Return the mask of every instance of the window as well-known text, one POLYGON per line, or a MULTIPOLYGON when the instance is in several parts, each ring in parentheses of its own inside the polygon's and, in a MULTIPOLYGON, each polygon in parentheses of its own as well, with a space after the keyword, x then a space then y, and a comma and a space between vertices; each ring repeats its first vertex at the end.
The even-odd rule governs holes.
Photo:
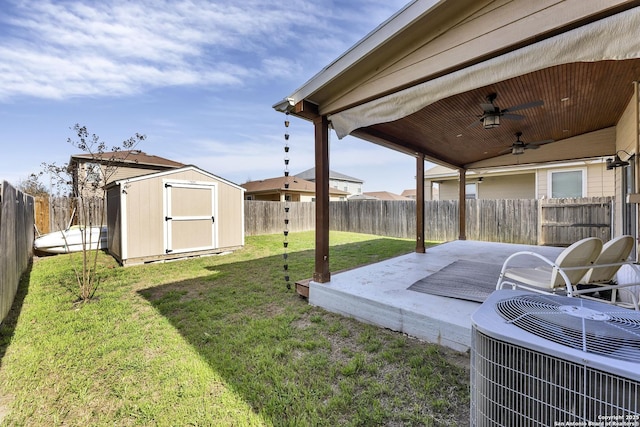
POLYGON ((568 170, 564 171, 549 171, 549 187, 548 194, 550 198, 576 198, 585 197, 585 187, 584 170, 568 170))
POLYGON ((102 172, 100 166, 100 164, 96 163, 90 163, 88 162, 84 164, 86 180, 89 183, 100 184, 102 176, 102 172))
POLYGON ((473 184, 467 184, 465 185, 465 189, 466 199, 477 199, 477 187, 476 183, 471 183, 473 184))

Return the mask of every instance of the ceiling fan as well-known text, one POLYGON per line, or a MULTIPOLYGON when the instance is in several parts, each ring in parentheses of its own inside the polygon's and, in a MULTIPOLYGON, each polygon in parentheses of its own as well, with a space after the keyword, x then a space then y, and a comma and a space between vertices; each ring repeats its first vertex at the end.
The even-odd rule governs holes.
POLYGON ((538 149, 542 145, 553 142, 555 141, 551 139, 538 141, 530 143, 526 143, 521 140, 522 132, 518 132, 514 135, 516 136, 516 141, 512 144, 510 148, 502 151, 498 154, 504 154, 510 152, 514 155, 518 155, 523 154, 525 150, 530 149, 538 149))
POLYGON ((500 117, 507 119, 520 120, 526 117, 518 114, 513 114, 511 112, 540 106, 545 103, 541 100, 535 101, 503 109, 501 109, 493 103, 497 97, 497 93, 493 93, 486 96, 487 102, 485 103, 481 103, 480 105, 484 112, 478 119, 468 127, 472 127, 482 123, 483 129, 490 129, 500 126, 500 117))

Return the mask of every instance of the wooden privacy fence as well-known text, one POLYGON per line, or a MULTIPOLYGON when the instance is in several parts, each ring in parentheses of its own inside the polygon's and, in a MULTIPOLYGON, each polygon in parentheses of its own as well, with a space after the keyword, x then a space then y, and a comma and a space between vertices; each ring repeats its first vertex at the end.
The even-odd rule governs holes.
MULTIPOLYGON (((595 198, 538 200, 532 199, 502 200, 466 200, 466 239, 473 240, 512 243, 566 246, 584 237, 597 236, 607 241, 611 235, 613 216, 612 198, 595 198)), ((330 230, 336 230, 404 238, 416 238, 416 201, 379 201, 361 200, 330 202, 330 230)), ((458 201, 425 201, 425 241, 451 241, 459 238, 458 226, 459 206, 458 201)), ((247 235, 273 234, 284 231, 284 202, 245 201, 245 231, 247 235)), ((303 231, 315 229, 315 203, 311 202, 289 203, 289 231, 303 231)))
MULTIPOLYGON (((247 200, 244 203, 245 217, 245 235, 257 235, 283 233, 285 225, 284 223, 285 219, 284 202, 257 201, 247 200)), ((292 232, 311 230, 315 228, 315 203, 309 202, 292 202, 287 204, 289 211, 287 216, 289 220, 288 230, 292 232)))
POLYGON ((330 229, 340 231, 352 231, 361 233, 400 237, 415 237, 416 224, 415 201, 396 201, 392 202, 382 201, 361 200, 361 201, 330 202, 330 229))
POLYGON ((33 254, 34 224, 34 202, 33 197, 24 194, 3 181, 0 190, 0 323, 4 320, 11 308, 17 291, 21 276, 27 271, 33 254))
MULTIPOLYGON (((472 240, 529 244, 537 244, 538 217, 536 200, 466 200, 466 238, 472 240)), ((416 238, 416 201, 375 201, 365 200, 361 201, 333 202, 330 205, 330 226, 331 230, 346 231, 404 238, 416 238)), ((425 241, 451 241, 459 238, 459 201, 446 200, 444 201, 426 201, 424 210, 425 226, 425 241)))
MULTIPOLYGON (((549 199, 466 200, 466 238, 471 240, 540 245, 566 246, 584 237, 596 236, 608 241, 612 231, 613 206, 612 198, 549 199)), ((330 202, 330 229, 335 230, 404 238, 416 238, 416 201, 404 201, 358 200, 330 202)), ((425 239, 429 241, 449 241, 458 239, 458 219, 459 205, 457 200, 425 201, 425 239)), ((245 235, 275 234, 283 232, 285 219, 284 202, 257 201, 247 200, 245 204, 245 235)), ((74 198, 39 198, 35 199, 36 228, 41 233, 59 230, 71 222, 74 211, 73 223, 83 216, 82 211, 75 209, 77 202, 74 198)), ((288 230, 292 232, 315 229, 315 202, 293 202, 287 204, 290 210, 287 216, 289 220, 288 230)), ((102 198, 96 198, 89 201, 90 211, 87 215, 97 220, 105 206, 102 198)))
POLYGON ((548 245, 563 246, 568 243, 577 241, 586 236, 600 237, 604 242, 610 239, 612 231, 613 203, 612 199, 607 197, 584 199, 548 199, 540 201, 541 232, 540 239, 541 244, 548 245))
POLYGON ((37 231, 41 234, 57 231, 64 229, 71 224, 80 224, 105 225, 106 221, 106 206, 103 198, 98 197, 88 198, 84 198, 84 209, 80 207, 78 198, 66 197, 36 197, 34 202, 35 204, 35 223, 37 231), (85 215, 88 217, 87 221, 83 221, 85 215), (104 224, 97 224, 101 222, 104 224))

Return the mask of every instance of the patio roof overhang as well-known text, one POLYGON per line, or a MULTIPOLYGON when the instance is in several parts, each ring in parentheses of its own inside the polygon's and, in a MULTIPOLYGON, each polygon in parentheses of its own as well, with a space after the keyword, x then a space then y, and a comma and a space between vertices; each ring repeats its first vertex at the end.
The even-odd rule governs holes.
MULTIPOLYGON (((424 154, 427 160, 454 168, 472 169, 478 167, 544 162, 610 155, 616 151, 614 141, 590 143, 588 137, 577 141, 575 137, 616 125, 634 93, 633 82, 640 79, 640 1, 581 2, 582 11, 548 25, 539 23, 542 32, 527 21, 524 13, 498 28, 479 31, 477 27, 487 24, 487 15, 495 14, 508 6, 496 7, 494 2, 467 2, 470 10, 460 17, 460 5, 450 1, 414 1, 348 52, 288 97, 293 105, 291 113, 307 119, 320 115, 326 116, 339 137, 350 135, 412 155, 424 154), (453 63, 445 70, 432 65, 419 65, 446 55, 442 51, 432 58, 410 54, 394 55, 387 64, 376 62, 381 71, 371 76, 370 63, 392 49, 411 52, 407 45, 415 42, 416 27, 425 26, 430 19, 454 32, 457 26, 472 26, 475 33, 464 33, 470 40, 459 41, 468 49, 474 46, 473 39, 480 39, 479 44, 505 36, 515 25, 529 28, 522 33, 492 44, 491 52, 457 52, 458 63, 453 63), (503 119, 498 127, 485 130, 478 121, 487 96, 496 93, 495 105, 502 109, 535 101, 544 101, 542 106, 513 112, 525 116, 522 120, 503 119), (530 150, 519 156, 504 153, 516 139, 515 132, 522 132, 524 142, 554 140, 538 150, 530 150), (417 77, 420 69, 431 70, 432 74, 417 77), (352 76, 358 69, 363 77, 359 81, 352 76), (574 138, 571 144, 558 143, 574 138), (364 50, 368 43, 378 43, 364 50), (450 16, 458 12, 456 20, 450 16)), ((426 45, 418 43, 412 50, 427 49, 426 45)), ((548 3, 564 3, 564 12, 574 1, 548 3)), ((548 15, 560 6, 548 5, 548 15)), ((442 34, 427 43, 437 44, 442 34)), ((446 45, 449 50, 459 47, 446 45)))
MULTIPOLYGON (((328 281, 328 196, 321 193, 328 184, 328 128, 333 127, 339 137, 351 135, 416 157, 416 182, 419 207, 424 191, 424 160, 460 170, 460 200, 464 200, 465 171, 482 168, 563 161, 613 155, 622 144, 614 129, 624 114, 635 115, 635 129, 628 130, 623 143, 630 153, 639 152, 638 85, 640 78, 640 1, 606 0, 544 0, 533 2, 526 0, 414 0, 297 90, 274 105, 275 109, 312 121, 315 127, 317 204, 316 209, 316 281, 328 281), (543 105, 516 111, 523 118, 516 120, 502 116, 500 126, 486 129, 479 122, 490 94, 497 94, 493 105, 500 110, 538 101, 543 105), (525 143, 554 140, 537 149, 512 156, 510 149, 519 131, 525 143), (637 104, 630 108, 632 98, 637 104)), ((418 208, 417 251, 424 251, 422 213, 418 208)), ((464 239, 464 204, 460 204, 460 238, 464 239)))

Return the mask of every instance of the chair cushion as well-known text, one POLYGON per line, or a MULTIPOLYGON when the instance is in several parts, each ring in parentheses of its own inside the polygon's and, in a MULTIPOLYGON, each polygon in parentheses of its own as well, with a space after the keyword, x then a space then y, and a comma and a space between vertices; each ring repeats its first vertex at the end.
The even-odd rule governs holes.
MULTIPOLYGON (((585 266, 581 269, 569 270, 563 270, 572 284, 577 284, 583 277, 601 252, 603 245, 601 239, 594 237, 589 237, 576 242, 565 249, 556 259, 555 263, 561 268, 585 266)), ((564 279, 557 271, 553 271, 551 280, 552 282, 551 288, 565 286, 564 279)))
POLYGON ((610 264, 623 262, 627 261, 634 245, 634 240, 632 236, 627 235, 623 235, 609 241, 604 245, 600 254, 594 262, 594 267, 588 270, 584 277, 580 282, 586 284, 608 283, 615 279, 615 275, 621 266, 616 266, 595 268, 599 264, 610 264))
POLYGON ((543 289, 553 289, 552 282, 552 277, 553 273, 551 269, 527 268, 517 267, 519 268, 514 268, 505 270, 504 275, 505 278, 543 289))

